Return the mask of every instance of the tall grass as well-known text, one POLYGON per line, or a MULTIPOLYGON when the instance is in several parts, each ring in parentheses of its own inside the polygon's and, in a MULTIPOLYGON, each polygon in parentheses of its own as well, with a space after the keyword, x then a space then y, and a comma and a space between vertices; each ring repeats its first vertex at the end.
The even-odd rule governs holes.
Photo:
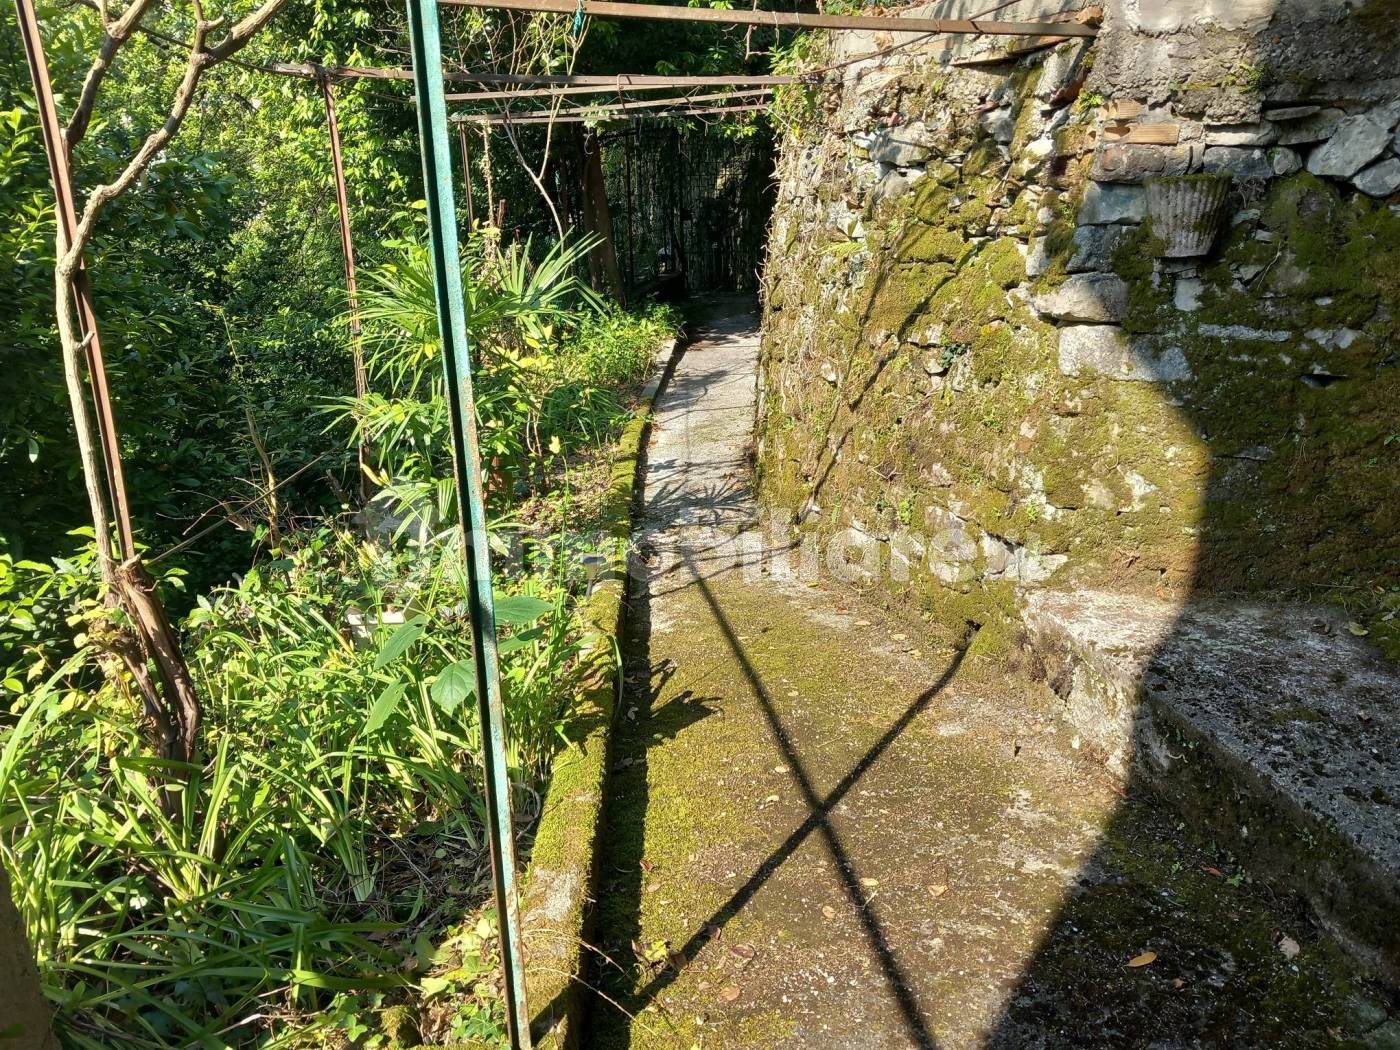
MULTIPOLYGON (((276 1046, 279 1020, 302 1014, 328 991, 398 987, 413 979, 395 932, 422 914, 433 891, 421 875, 439 851, 479 860, 482 833, 478 727, 462 654, 470 651, 459 583, 443 563, 405 573, 392 554, 342 534, 316 533, 286 558, 252 569, 240 584, 203 599, 189 619, 194 671, 208 698, 207 762, 183 785, 170 763, 143 756, 143 739, 124 698, 107 689, 94 695, 67 688, 93 654, 85 648, 27 694, 0 751, 0 849, 69 1046, 221 1047, 257 1039, 276 1046), (406 598, 416 611, 404 622, 378 627, 358 646, 343 625, 352 606, 372 623, 401 612, 406 598), (168 790, 179 794, 173 809, 161 797, 168 790)), ((562 589, 538 578, 502 597, 504 683, 513 780, 536 782, 554 749, 559 697, 574 649, 562 589)))

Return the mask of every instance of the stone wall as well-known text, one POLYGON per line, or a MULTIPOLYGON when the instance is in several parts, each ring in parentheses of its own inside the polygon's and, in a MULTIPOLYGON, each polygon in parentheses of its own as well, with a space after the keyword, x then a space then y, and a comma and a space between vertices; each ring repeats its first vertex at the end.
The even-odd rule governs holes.
MULTIPOLYGON (((765 503, 814 537, 854 528, 887 564, 868 580, 937 622, 1013 626, 1028 588, 1102 587, 1182 601, 1193 595, 1250 592, 1345 604, 1355 629, 1400 655, 1400 367, 1400 7, 1384 2, 1122 0, 1106 9, 1099 39, 1017 54, 1018 41, 972 39, 918 44, 876 59, 859 58, 891 41, 847 33, 819 48, 823 81, 779 100, 790 127, 779 158, 779 189, 765 289, 763 390, 757 451, 765 503)), ((1053 6, 1024 0, 998 17, 1043 18, 1053 6)), ((930 5, 909 13, 967 14, 958 3, 930 5)), ((1010 632, 982 631, 988 645, 1010 632)))

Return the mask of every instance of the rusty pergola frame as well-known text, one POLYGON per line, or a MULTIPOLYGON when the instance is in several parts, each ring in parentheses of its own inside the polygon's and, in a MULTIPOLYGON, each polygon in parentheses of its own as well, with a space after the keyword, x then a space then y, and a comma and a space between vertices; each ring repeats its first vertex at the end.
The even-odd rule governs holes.
POLYGON ((1059 35, 1069 37, 1094 37, 1097 32, 1095 28, 1073 21, 1058 22, 1050 21, 1027 22, 975 19, 951 19, 872 15, 832 15, 786 11, 728 9, 620 2, 613 0, 437 0, 441 5, 538 13, 575 14, 607 18, 689 22, 719 25, 781 28, 874 31, 916 34, 948 34, 1026 36, 1059 35))
MULTIPOLYGON (((453 459, 468 596, 494 895, 498 914, 509 1038, 514 1050, 530 1047, 515 853, 489 557, 451 168, 449 125, 457 122, 469 222, 474 224, 467 125, 567 123, 728 115, 765 110, 768 103, 741 100, 769 95, 778 86, 816 82, 823 71, 795 75, 534 74, 444 70, 438 6, 741 26, 914 34, 1029 36, 1039 44, 1097 35, 1097 18, 1074 12, 1057 21, 1022 22, 698 8, 601 0, 406 0, 412 64, 407 68, 281 63, 239 65, 252 71, 312 80, 319 85, 325 110, 344 264, 356 393, 362 399, 368 392, 360 327, 352 224, 334 92, 335 81, 361 79, 412 82, 416 101, 434 289, 451 426, 453 459), (503 111, 500 104, 519 99, 551 99, 588 94, 616 94, 616 103, 517 113, 503 111), (627 94, 706 87, 733 90, 627 102, 627 94), (496 112, 447 116, 447 102, 496 102, 496 112), (471 84, 490 90, 447 94, 446 84, 471 84), (739 105, 700 105, 730 99, 739 105)), ((87 272, 80 258, 74 284, 76 307, 119 548, 125 558, 135 550, 111 397, 87 272)), ((59 248, 72 241, 77 221, 71 169, 32 0, 15 0, 55 191, 59 248)), ((139 27, 163 43, 189 48, 190 43, 139 27)), ((367 448, 358 450, 363 481, 367 448)))
POLYGON ((605 123, 616 120, 677 118, 760 112, 768 108, 768 103, 754 103, 745 105, 725 106, 674 107, 657 110, 624 110, 617 107, 604 111, 570 112, 555 115, 547 111, 514 113, 459 114, 451 117, 450 122, 462 125, 471 124, 492 126, 501 125, 535 125, 589 123, 605 123))

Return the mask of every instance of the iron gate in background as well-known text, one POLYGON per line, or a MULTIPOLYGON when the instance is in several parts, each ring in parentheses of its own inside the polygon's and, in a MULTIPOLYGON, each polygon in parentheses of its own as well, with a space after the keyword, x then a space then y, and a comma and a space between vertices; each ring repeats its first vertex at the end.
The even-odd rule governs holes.
POLYGON ((661 292, 683 280, 685 289, 693 293, 727 290, 756 291, 775 193, 772 131, 760 123, 742 138, 713 127, 644 126, 639 123, 627 129, 603 135, 603 164, 619 266, 628 287, 643 294, 653 290, 661 292))

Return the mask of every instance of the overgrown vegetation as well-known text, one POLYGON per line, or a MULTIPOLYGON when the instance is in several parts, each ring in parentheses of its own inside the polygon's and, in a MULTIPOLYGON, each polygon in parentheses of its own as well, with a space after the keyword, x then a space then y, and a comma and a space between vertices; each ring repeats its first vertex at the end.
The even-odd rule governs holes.
MULTIPOLYGON (((435 316, 428 273, 411 84, 393 80, 334 82, 358 265, 368 393, 356 391, 323 100, 315 82, 267 75, 268 62, 402 66, 402 9, 348 0, 285 4, 238 55, 203 78, 183 122, 137 182, 107 206, 86 250, 126 470, 136 540, 175 628, 203 712, 194 761, 160 758, 133 665, 113 655, 129 624, 98 561, 99 541, 57 346, 53 196, 25 56, 12 22, 0 34, 0 209, 5 213, 0 391, 0 724, 0 853, 66 1047, 384 1046, 500 1039, 499 979, 482 827, 479 745, 435 316)), ((585 639, 576 608, 615 444, 658 345, 677 324, 668 309, 604 302, 581 278, 592 242, 557 233, 557 211, 567 223, 568 141, 528 127, 482 144, 466 172, 478 222, 459 198, 482 459, 495 571, 510 768, 521 846, 526 851, 585 639)), ((146 11, 101 78, 92 120, 71 151, 79 200, 114 179, 145 138, 163 126, 198 35, 219 36, 267 0, 141 6, 126 4, 37 7, 61 121, 72 121, 111 19, 146 11)), ((762 67, 765 34, 669 25, 645 37, 602 24, 580 33, 569 16, 512 17, 444 9, 450 63, 537 73, 592 71, 707 73, 762 67)))
MULTIPOLYGON (((485 896, 480 777, 464 587, 455 532, 436 344, 423 312, 424 254, 405 244, 401 260, 378 271, 364 317, 375 367, 368 401, 324 416, 351 442, 368 433, 387 517, 372 512, 257 524, 256 535, 276 548, 235 582, 197 596, 182 631, 198 688, 207 699, 204 764, 184 772, 148 755, 121 676, 102 675, 101 612, 89 555, 47 564, 4 557, 0 581, 9 664, 4 679, 11 720, 0 765, 3 854, 67 1042, 74 1046, 287 1044, 324 1025, 347 1034, 365 1024, 366 1003, 425 997, 442 1039, 464 1038, 494 1024, 494 981, 487 964, 495 925, 478 911, 485 896), (454 979, 431 972, 451 928, 454 979), (481 965, 462 982, 464 937, 481 965)), ((497 600, 512 773, 523 827, 553 750, 580 637, 570 612, 580 581, 574 558, 589 539, 533 535, 511 516, 522 497, 556 492, 566 473, 531 474, 530 464, 605 450, 629 414, 628 397, 672 320, 660 309, 633 316, 599 305, 571 274, 580 247, 554 249, 529 266, 523 248, 486 258, 476 237, 469 248, 484 433, 505 590, 497 600)))

